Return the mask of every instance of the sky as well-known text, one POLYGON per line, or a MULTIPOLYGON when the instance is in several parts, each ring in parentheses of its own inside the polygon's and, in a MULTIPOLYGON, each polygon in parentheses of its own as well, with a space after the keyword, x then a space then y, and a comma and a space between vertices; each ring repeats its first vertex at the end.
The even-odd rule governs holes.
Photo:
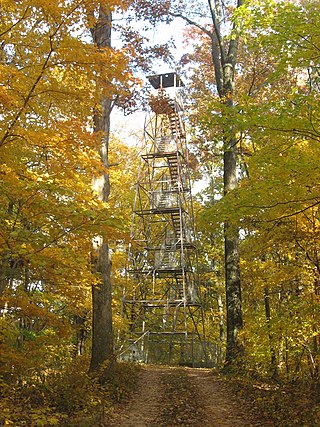
MULTIPOLYGON (((111 123, 112 132, 126 142, 131 145, 139 147, 143 136, 143 128, 146 114, 141 111, 125 116, 122 111, 114 110, 111 123)), ((169 24, 161 23, 157 25, 157 27, 148 31, 147 36, 150 40, 150 44, 159 44, 169 42, 172 37, 176 47, 173 51, 173 54, 177 63, 182 55, 187 52, 187 46, 185 46, 183 39, 183 32, 185 25, 183 21, 178 18, 169 24)), ((174 71, 176 71, 162 61, 155 60, 152 68, 153 72, 150 74, 161 74, 174 71)), ((148 84, 146 76, 142 75, 140 77, 148 84)))

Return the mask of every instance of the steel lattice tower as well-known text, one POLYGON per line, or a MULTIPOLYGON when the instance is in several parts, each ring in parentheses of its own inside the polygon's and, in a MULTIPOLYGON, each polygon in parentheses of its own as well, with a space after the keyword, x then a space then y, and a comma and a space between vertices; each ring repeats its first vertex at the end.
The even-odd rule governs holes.
POLYGON ((155 90, 149 101, 150 111, 145 122, 144 135, 144 151, 142 155, 136 193, 132 229, 132 242, 129 250, 128 285, 123 297, 123 312, 128 320, 130 328, 130 338, 129 357, 153 363, 186 364, 202 364, 206 361, 205 341, 201 300, 198 285, 198 272, 190 178, 183 113, 178 94, 184 84, 176 73, 149 76, 149 81, 155 90))

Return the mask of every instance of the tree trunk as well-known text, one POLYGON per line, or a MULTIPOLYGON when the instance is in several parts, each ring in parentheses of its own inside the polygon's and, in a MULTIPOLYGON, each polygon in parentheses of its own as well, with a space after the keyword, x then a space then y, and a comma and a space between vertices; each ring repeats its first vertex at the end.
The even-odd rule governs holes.
POLYGON ((224 351, 225 333, 224 316, 223 303, 223 299, 221 294, 219 293, 217 297, 218 308, 219 318, 219 335, 220 343, 218 351, 218 366, 222 366, 224 359, 224 351))
MULTIPOLYGON (((320 374, 319 341, 319 337, 317 333, 316 327, 313 327, 314 332, 313 343, 313 350, 315 362, 315 366, 314 370, 313 379, 315 391, 319 394, 316 395, 319 396, 320 384, 320 374)), ((320 281, 319 264, 317 261, 316 266, 314 285, 313 309, 312 316, 314 320, 316 315, 318 308, 318 303, 317 305, 318 297, 320 294, 320 281)), ((317 258, 318 260, 318 254, 316 254, 317 258)), ((320 401, 320 397, 318 397, 319 402, 320 401)))
POLYGON ((271 317, 270 300, 269 291, 268 287, 265 287, 264 292, 264 298, 265 310, 268 332, 270 347, 271 360, 270 363, 270 373, 272 378, 276 380, 277 378, 278 380, 278 369, 277 364, 276 353, 275 349, 273 345, 273 338, 272 336, 270 323, 271 317))
POLYGON ((238 243, 238 230, 236 230, 226 221, 224 225, 225 237, 225 271, 226 293, 227 323, 227 337, 226 360, 226 365, 230 365, 234 362, 239 360, 243 354, 243 346, 240 341, 238 335, 243 326, 242 313, 241 290, 238 243))
POLYGON ((90 372, 96 372, 104 363, 108 361, 108 369, 112 365, 113 359, 113 336, 112 313, 112 298, 110 274, 111 272, 111 261, 110 261, 108 244, 104 241, 99 249, 98 257, 95 264, 95 269, 101 276, 101 280, 99 284, 92 287, 92 306, 93 310, 92 333, 92 352, 91 357, 90 372))
POLYGON ((86 338, 87 334, 86 327, 86 314, 81 315, 79 314, 75 314, 73 320, 74 320, 75 330, 75 356, 77 356, 84 355, 86 350, 86 338))
MULTIPOLYGON (((224 225, 225 253, 225 281, 226 295, 227 317, 226 321, 227 327, 226 368, 235 362, 239 362, 244 352, 243 345, 239 340, 238 333, 243 328, 241 289, 240 273, 239 238, 239 232, 238 227, 226 221, 224 225)), ((238 43, 238 39, 231 39, 226 47, 223 43, 220 27, 219 11, 222 6, 219 1, 214 3, 209 0, 209 5, 214 26, 214 30, 211 41, 212 51, 212 56, 218 93, 221 100, 228 108, 226 114, 234 108, 233 100, 235 87, 235 68, 237 61, 238 43)), ((231 122, 229 127, 227 119, 224 130, 224 195, 237 189, 237 144, 236 131, 231 122)), ((241 7, 242 1, 238 0, 237 7, 241 7)))
MULTIPOLYGON (((234 362, 239 361, 243 355, 244 349, 238 335, 243 326, 240 272, 239 239, 239 232, 238 227, 225 220, 224 227, 224 245, 225 251, 224 255, 225 267, 225 283, 227 316, 226 317, 227 329, 226 366, 230 366, 234 362)), ((236 138, 230 137, 225 139, 224 146, 224 195, 237 189, 237 177, 236 138)), ((229 128, 226 133, 230 132, 229 128)))
MULTIPOLYGON (((226 359, 226 366, 231 365, 234 361, 239 360, 243 354, 243 347, 238 338, 238 332, 243 328, 240 270, 239 241, 239 232, 238 227, 225 220, 224 226, 225 256, 225 277, 226 297, 227 319, 227 336, 226 359)), ((229 135, 224 142, 224 195, 236 190, 238 185, 237 178, 237 141, 234 135, 235 131, 231 128, 225 130, 225 134, 229 135)), ((223 94, 228 97, 226 104, 233 109, 233 103, 232 98, 234 87, 234 76, 229 73, 229 67, 223 66, 227 73, 224 73, 224 83, 223 94)))
MULTIPOLYGON (((111 263, 108 243, 105 238, 97 238, 97 245, 95 257, 95 271, 100 274, 101 279, 99 284, 92 287, 92 352, 91 357, 90 372, 97 372, 108 360, 110 369, 114 356, 114 343, 112 319, 112 297, 111 274, 111 263)), ((110 117, 112 106, 112 101, 104 96, 102 96, 100 108, 96 109, 94 116, 94 132, 103 132, 102 143, 100 153, 104 166, 108 168, 108 154, 110 130, 110 117)), ((111 13, 106 7, 100 4, 99 16, 95 26, 92 30, 93 39, 98 48, 111 47, 111 26, 112 18, 111 13)), ((99 193, 101 200, 107 202, 110 191, 109 175, 105 174, 96 180, 94 184, 99 193)), ((105 371, 101 377, 105 377, 105 371)))
MULTIPOLYGON (((8 283, 8 274, 9 260, 6 254, 6 253, 3 254, 0 260, 0 297, 2 296, 4 292, 7 287, 8 283)), ((0 308, 2 308, 1 305, 0 308)))

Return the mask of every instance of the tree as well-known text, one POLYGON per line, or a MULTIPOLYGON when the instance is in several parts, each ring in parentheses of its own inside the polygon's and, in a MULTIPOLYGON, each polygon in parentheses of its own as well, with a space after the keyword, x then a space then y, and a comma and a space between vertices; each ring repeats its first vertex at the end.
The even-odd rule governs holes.
MULTIPOLYGON (((97 91, 100 92, 100 100, 94 111, 94 132, 101 137, 100 157, 105 169, 103 174, 95 178, 94 185, 99 194, 99 198, 105 203, 109 202, 110 190, 109 164, 110 124, 111 112, 116 105, 131 109, 135 104, 133 78, 129 69, 136 61, 136 55, 135 50, 143 50, 143 38, 136 40, 133 47, 126 45, 128 32, 136 37, 132 32, 119 26, 119 34, 123 39, 123 50, 130 54, 126 56, 125 66, 127 67, 125 75, 127 80, 122 79, 122 83, 115 88, 111 78, 101 69, 96 84, 97 91)), ((95 237, 95 246, 94 262, 95 270, 100 276, 100 282, 92 287, 93 317, 92 340, 92 354, 90 368, 90 372, 97 372, 107 361, 110 367, 103 374, 102 381, 111 370, 114 359, 114 348, 112 304, 111 261, 108 235, 95 237)), ((92 9, 88 15, 89 22, 95 22, 91 29, 94 46, 100 51, 105 51, 117 53, 117 49, 112 47, 111 38, 113 27, 112 12, 118 7, 117 12, 124 11, 130 2, 122 3, 120 7, 116 4, 105 4, 100 2, 96 10, 92 9)))
POLYGON ((241 112, 235 121, 242 134, 242 144, 249 148, 246 162, 248 174, 241 182, 236 198, 226 197, 216 210, 222 209, 221 215, 237 216, 241 223, 244 237, 241 244, 246 326, 245 335, 248 349, 258 365, 266 367, 270 374, 283 373, 290 377, 310 377, 314 384, 318 383, 319 359, 318 335, 315 331, 315 305, 318 301, 318 246, 316 242, 318 233, 319 205, 318 183, 319 167, 312 160, 318 158, 319 136, 318 127, 319 89, 316 78, 318 66, 319 34, 316 24, 318 6, 313 2, 295 4, 288 2, 270 4, 251 6, 249 14, 242 8, 241 23, 248 15, 252 38, 246 35, 246 50, 251 53, 238 85, 244 93, 237 95, 237 109, 241 112))
MULTIPOLYGON (((243 326, 240 275, 239 242, 238 227, 226 221, 224 226, 225 240, 225 264, 226 286, 227 328, 227 342, 226 361, 227 365, 231 365, 241 357, 243 353, 243 348, 238 335, 243 326)), ((221 11, 222 5, 214 5, 212 1, 209 1, 210 10, 214 27, 214 31, 211 36, 212 48, 212 55, 218 92, 221 100, 228 107, 226 114, 228 117, 228 110, 234 108, 234 103, 233 99, 235 87, 235 68, 237 63, 238 45, 239 41, 237 36, 231 38, 226 45, 223 41, 219 22, 222 18, 221 11)), ((224 179, 224 194, 234 191, 237 187, 237 130, 231 126, 224 130, 224 171, 223 175, 224 179)), ((240 8, 242 1, 238 0, 236 7, 240 8)))
MULTIPOLYGON (((97 243, 95 259, 95 271, 101 275, 100 282, 92 287, 92 354, 90 368, 91 372, 97 371, 101 366, 103 362, 109 361, 111 366, 113 359, 114 344, 113 339, 112 310, 111 266, 108 241, 106 237, 101 238, 97 237, 97 243)), ((95 108, 94 117, 94 131, 97 133, 102 132, 100 155, 102 161, 106 169, 103 175, 97 179, 94 185, 98 184, 99 198, 104 202, 108 202, 110 191, 110 184, 108 172, 109 163, 108 158, 110 130, 110 118, 112 106, 112 99, 103 94, 99 106, 95 108)), ((94 27, 91 30, 94 43, 98 49, 111 48, 111 30, 112 16, 111 11, 107 5, 99 4, 99 15, 94 27)))

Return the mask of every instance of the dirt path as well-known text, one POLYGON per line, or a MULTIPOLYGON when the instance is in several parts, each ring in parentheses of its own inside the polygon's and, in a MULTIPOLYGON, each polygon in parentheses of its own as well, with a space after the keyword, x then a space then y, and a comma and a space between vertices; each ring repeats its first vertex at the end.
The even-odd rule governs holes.
POLYGON ((215 377, 210 370, 206 369, 186 369, 187 376, 191 379, 197 390, 198 401, 202 406, 202 410, 203 419, 194 426, 205 427, 256 427, 260 426, 266 427, 265 423, 261 422, 248 412, 248 408, 244 408, 232 391, 225 380, 215 377))
POLYGON ((171 427, 175 426, 210 427, 265 427, 266 425, 260 422, 241 405, 225 380, 215 377, 209 369, 174 368, 159 366, 146 366, 140 371, 136 391, 128 403, 117 406, 111 418, 106 422, 105 427, 171 427))
POLYGON ((131 400, 126 404, 116 406, 115 411, 111 419, 107 421, 105 427, 157 427, 157 419, 161 411, 161 399, 158 398, 164 394, 163 383, 163 378, 166 377, 167 372, 171 368, 152 366, 148 366, 142 369, 139 373, 136 390, 133 395, 131 400))

